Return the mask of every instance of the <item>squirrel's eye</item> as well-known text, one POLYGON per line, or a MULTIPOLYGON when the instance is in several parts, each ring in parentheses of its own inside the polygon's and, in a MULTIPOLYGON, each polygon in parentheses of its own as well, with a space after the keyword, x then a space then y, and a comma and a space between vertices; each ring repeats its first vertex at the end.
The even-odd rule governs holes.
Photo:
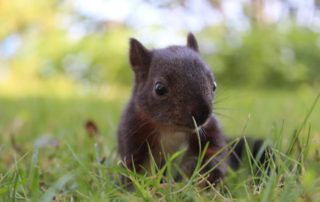
POLYGON ((164 95, 169 91, 167 89, 162 83, 158 82, 155 84, 155 90, 156 94, 160 96, 164 95))
POLYGON ((216 91, 217 85, 217 84, 214 80, 213 85, 213 91, 216 91))

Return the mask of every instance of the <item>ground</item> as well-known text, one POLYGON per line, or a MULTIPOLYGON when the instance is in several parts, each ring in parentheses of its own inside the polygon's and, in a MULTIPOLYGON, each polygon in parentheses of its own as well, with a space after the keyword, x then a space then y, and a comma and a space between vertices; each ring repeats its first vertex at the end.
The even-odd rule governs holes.
POLYGON ((200 175, 195 175, 194 179, 177 183, 171 183, 169 176, 166 183, 160 183, 160 174, 156 172, 151 176, 140 176, 133 173, 129 173, 119 167, 119 159, 116 152, 116 131, 121 111, 124 107, 130 92, 126 90, 119 96, 98 95, 94 94, 86 95, 58 96, 47 94, 20 96, 2 93, 0 99, 0 201, 53 201, 106 201, 106 199, 119 199, 125 201, 156 200, 176 201, 181 200, 192 201, 196 200, 203 201, 230 201, 234 200, 245 201, 317 201, 320 197, 320 147, 320 105, 312 107, 319 93, 315 88, 307 87, 302 87, 294 90, 262 90, 242 88, 236 89, 219 89, 214 106, 214 110, 219 118, 226 134, 234 138, 246 135, 265 138, 273 147, 276 154, 277 172, 273 170, 270 175, 263 175, 259 177, 260 181, 253 180, 257 177, 250 169, 250 165, 245 165, 239 170, 235 172, 230 170, 222 185, 203 190, 195 184, 200 175), (119 173, 126 173, 134 179, 135 191, 128 191, 119 184, 119 173), (93 130, 85 126, 89 120, 93 125, 93 130), (287 151, 293 145, 293 152, 287 151), (298 134, 297 142, 294 134, 298 134))

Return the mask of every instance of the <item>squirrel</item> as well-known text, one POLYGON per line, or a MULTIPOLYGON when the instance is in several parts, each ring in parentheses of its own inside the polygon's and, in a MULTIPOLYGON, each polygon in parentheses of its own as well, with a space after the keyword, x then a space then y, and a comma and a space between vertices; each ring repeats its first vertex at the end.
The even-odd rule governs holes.
POLYGON ((132 95, 128 104, 122 115, 118 130, 118 151, 124 165, 129 169, 141 173, 148 169, 150 161, 150 151, 158 167, 165 165, 165 155, 172 154, 186 145, 186 151, 183 158, 181 168, 186 176, 191 176, 196 166, 199 156, 199 152, 205 152, 202 161, 202 165, 206 164, 202 172, 209 172, 206 181, 214 184, 222 180, 226 173, 228 165, 232 167, 238 167, 237 157, 241 156, 244 143, 242 140, 235 148, 236 154, 228 158, 228 152, 225 148, 228 142, 214 113, 212 104, 217 86, 216 80, 208 65, 201 58, 197 41, 193 33, 188 33, 186 46, 173 45, 165 48, 149 50, 134 38, 130 38, 129 61, 134 74, 134 85, 132 95))

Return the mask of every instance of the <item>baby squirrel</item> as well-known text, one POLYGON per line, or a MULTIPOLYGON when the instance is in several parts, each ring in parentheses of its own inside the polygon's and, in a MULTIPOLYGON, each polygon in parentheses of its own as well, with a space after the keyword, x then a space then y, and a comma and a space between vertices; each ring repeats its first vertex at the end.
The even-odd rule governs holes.
MULTIPOLYGON (((187 37, 187 41, 186 46, 178 46, 174 45, 166 48, 150 50, 146 48, 137 40, 133 38, 130 39, 129 59, 135 78, 133 92, 130 100, 122 116, 118 131, 118 147, 121 158, 126 167, 141 173, 148 169, 150 158, 150 150, 153 157, 158 166, 164 165, 165 161, 164 155, 171 154, 180 149, 182 145, 187 145, 187 149, 182 162, 181 168, 186 176, 191 176, 196 166, 199 154, 199 148, 203 150, 208 143, 202 164, 207 163, 206 167, 200 172, 206 172, 213 168, 208 175, 207 181, 211 183, 215 183, 223 178, 226 172, 229 161, 226 161, 227 149, 222 150, 227 144, 227 140, 213 112, 212 104, 217 86, 215 78, 208 66, 202 59, 200 55, 197 41, 193 34, 189 33, 187 37), (194 121, 196 123, 199 136, 198 137, 194 121), (211 157, 217 155, 212 159, 211 157)), ((237 159, 233 157, 232 161, 233 167, 238 167, 237 159)), ((235 151, 240 150, 243 144, 236 147, 235 151)), ((241 150, 237 153, 241 156, 241 150)))

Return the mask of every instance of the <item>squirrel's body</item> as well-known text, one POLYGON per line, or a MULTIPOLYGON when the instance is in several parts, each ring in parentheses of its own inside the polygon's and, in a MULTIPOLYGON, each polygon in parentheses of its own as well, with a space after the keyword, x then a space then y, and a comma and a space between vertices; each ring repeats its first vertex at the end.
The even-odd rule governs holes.
MULTIPOLYGON (((189 34, 187 40, 187 46, 172 46, 162 49, 147 50, 138 40, 130 39, 130 49, 129 53, 131 66, 135 74, 135 81, 132 95, 128 105, 122 116, 118 132, 118 140, 119 152, 123 162, 127 168, 140 172, 145 172, 148 168, 151 154, 159 168, 164 165, 166 155, 172 154, 185 146, 187 148, 180 167, 186 176, 191 176, 196 166, 200 153, 205 152, 201 163, 207 165, 200 171, 207 174, 207 182, 214 183, 224 177, 228 163, 231 167, 238 168, 245 142, 243 138, 234 148, 234 152, 228 157, 227 141, 212 110, 212 104, 216 88, 215 77, 199 55, 197 41, 193 35, 189 34)), ((256 156, 261 145, 262 141, 256 141, 253 150, 253 156, 256 156)), ((266 153, 263 153, 263 161, 266 153)))
MULTIPOLYGON (((150 149, 154 159, 160 167, 164 164, 164 155, 172 154, 184 146, 187 148, 182 169, 187 175, 191 174, 196 165, 199 153, 199 147, 196 130, 195 121, 199 128, 200 138, 200 148, 204 149, 206 144, 209 144, 204 157, 203 163, 207 161, 220 150, 226 146, 226 140, 212 111, 212 103, 216 87, 216 83, 212 73, 200 57, 198 53, 198 46, 195 37, 189 33, 186 47, 182 46, 172 46, 162 49, 148 50, 141 43, 134 39, 130 40, 130 62, 135 74, 135 83, 132 96, 127 107, 122 116, 118 133, 118 138, 119 152, 124 164, 130 169, 134 169, 138 172, 145 170, 150 160, 150 149)), ((212 183, 224 176, 226 169, 226 164, 223 160, 227 152, 219 152, 213 160, 211 160, 203 171, 204 172, 216 166, 214 170, 210 172, 208 179, 212 183)))

